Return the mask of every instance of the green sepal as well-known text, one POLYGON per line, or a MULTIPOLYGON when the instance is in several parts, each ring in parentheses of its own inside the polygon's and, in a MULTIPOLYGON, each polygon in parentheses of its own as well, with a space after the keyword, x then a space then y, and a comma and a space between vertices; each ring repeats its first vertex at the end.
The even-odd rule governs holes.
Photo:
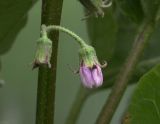
POLYGON ((79 54, 80 58, 83 62, 85 66, 89 67, 93 67, 94 65, 99 63, 97 58, 95 49, 91 46, 85 45, 87 46, 83 47, 79 50, 79 54))
POLYGON ((36 52, 35 57, 33 68, 35 68, 40 65, 43 64, 48 64, 49 67, 51 67, 50 61, 52 52, 52 41, 45 35, 43 36, 42 37, 38 39, 37 44, 36 52))

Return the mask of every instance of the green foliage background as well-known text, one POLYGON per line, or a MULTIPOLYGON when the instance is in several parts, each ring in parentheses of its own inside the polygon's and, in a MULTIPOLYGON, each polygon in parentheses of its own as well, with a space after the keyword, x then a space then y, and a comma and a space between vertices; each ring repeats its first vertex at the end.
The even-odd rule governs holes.
MULTIPOLYGON (((24 2, 20 0, 13 2, 10 0, 6 0, 9 4, 4 2, 0 2, 0 44, 0 61, 1 66, 0 75, 0 79, 5 80, 5 85, 0 90, 0 124, 34 124, 35 120, 36 101, 37 79, 37 70, 32 71, 29 63, 31 63, 34 57, 34 53, 37 39, 39 36, 40 24, 41 4, 39 0, 31 9, 31 6, 35 3, 30 0, 24 2), (28 15, 26 12, 29 10, 28 15)), ((105 76, 104 83, 108 83, 112 84, 115 78, 115 74, 111 75, 112 72, 117 73, 120 67, 128 54, 131 47, 138 27, 145 17, 152 18, 155 12, 158 1, 153 1, 157 4, 152 5, 149 0, 142 7, 140 1, 126 0, 117 0, 118 9, 112 8, 114 9, 106 9, 106 14, 104 18, 89 18, 88 20, 82 21, 81 20, 84 16, 82 7, 79 2, 73 0, 68 1, 64 1, 61 25, 66 27, 77 33, 80 36, 91 44, 96 48, 97 54, 100 61, 107 60, 108 62, 108 66, 104 71, 105 76), (149 6, 153 13, 147 12, 148 4, 149 6)), ((68 68, 68 64, 74 68, 78 68, 79 64, 77 46, 72 39, 64 34, 60 34, 60 40, 58 58, 58 64, 57 79, 55 121, 56 124, 64 124, 72 104, 75 98, 78 89, 81 84, 78 75, 74 75, 68 68)), ((79 118, 77 124, 93 124, 95 121, 111 89, 98 92, 88 98, 83 107, 79 118)), ((159 21, 155 30, 150 42, 146 45, 146 49, 140 61, 159 59, 160 47, 160 43, 159 41, 160 37, 159 32, 160 34, 159 21)), ((130 97, 134 89, 135 84, 129 86, 119 106, 117 111, 112 120, 111 124, 116 124, 120 123, 120 120, 130 101, 130 97)), ((153 66, 153 64, 150 66, 142 66, 137 73, 136 71, 133 77, 130 81, 130 83, 134 83, 138 81, 141 76, 153 66)), ((158 85, 159 87, 160 83, 157 80, 158 85)))

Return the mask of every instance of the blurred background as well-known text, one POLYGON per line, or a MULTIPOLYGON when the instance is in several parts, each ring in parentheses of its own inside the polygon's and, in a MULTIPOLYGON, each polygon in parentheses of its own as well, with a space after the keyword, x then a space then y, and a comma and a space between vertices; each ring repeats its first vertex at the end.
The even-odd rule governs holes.
MULTIPOLYGON (((34 54, 36 46, 36 41, 39 37, 40 31, 41 1, 37 1, 34 5, 29 11, 25 27, 21 30, 9 49, 5 52, 0 54, 0 81, 5 84, 0 88, 0 124, 35 124, 36 103, 37 81, 37 69, 32 71, 31 64, 34 58, 34 54)), ((98 53, 100 61, 104 60, 108 61, 108 66, 105 70, 107 73, 107 69, 122 63, 127 53, 126 51, 130 49, 131 44, 126 39, 133 39, 134 28, 125 34, 128 38, 125 38, 125 42, 121 35, 124 32, 118 33, 116 40, 114 33, 116 34, 118 30, 112 18, 108 18, 109 21, 107 25, 105 30, 110 31, 110 34, 102 34, 106 31, 98 32, 95 31, 101 31, 101 28, 97 29, 98 28, 91 23, 86 27, 87 20, 82 21, 81 19, 84 17, 83 7, 78 1, 74 0, 65 0, 63 6, 61 25, 70 29, 76 33, 80 36, 86 41, 90 44, 92 43, 97 49, 98 53), (102 43, 107 46, 104 49, 98 44, 104 36, 106 41, 102 43), (121 50, 122 55, 112 57, 111 50, 118 54, 121 50), (115 51, 112 46, 122 46, 115 51), (111 58, 114 58, 114 63, 111 62, 111 58), (92 36, 95 35, 95 37, 89 38, 89 36, 92 36), (90 27, 89 33, 87 27, 90 27), (121 41, 117 42, 119 37, 121 41), (109 40, 114 42, 108 42, 109 40)), ((56 93, 55 116, 55 124, 64 124, 70 109, 75 98, 81 83, 78 75, 73 74, 69 68, 68 65, 75 69, 79 68, 78 50, 78 46, 74 40, 65 34, 60 33, 59 43, 58 60, 57 80, 56 85, 56 93)), ((83 107, 79 118, 77 124, 94 124, 95 121, 100 111, 106 100, 110 90, 104 90, 90 96, 85 103, 83 107)), ((135 86, 131 84, 127 89, 127 90, 111 123, 112 124, 119 124, 122 113, 124 112, 135 86)), ((152 55, 157 56, 153 53, 146 52, 147 54, 142 58, 146 58, 145 59, 152 55)), ((158 37, 158 33, 155 33, 155 36, 151 39, 155 42, 158 37)), ((148 50, 153 48, 156 43, 154 44, 148 44, 148 50)), ((105 81, 107 84, 107 80, 113 77, 105 77, 105 81)), ((124 23, 123 30, 128 30, 124 23)), ((153 50, 156 54, 158 52, 158 48, 153 50)), ((107 17, 111 16, 108 9, 107 17)), ((155 30, 159 33, 159 28, 155 30)), ((127 23, 129 22, 127 19, 127 23)))

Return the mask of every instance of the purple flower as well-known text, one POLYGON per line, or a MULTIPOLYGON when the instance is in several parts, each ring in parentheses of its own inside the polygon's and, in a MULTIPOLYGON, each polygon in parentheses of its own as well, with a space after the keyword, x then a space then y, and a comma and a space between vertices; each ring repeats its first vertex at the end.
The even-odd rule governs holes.
POLYGON ((80 72, 80 77, 83 85, 88 88, 92 88, 101 86, 103 82, 103 76, 100 65, 97 64, 92 67, 87 67, 86 65, 82 64, 80 67, 79 74, 80 72))
POLYGON ((107 65, 106 61, 102 66, 99 62, 97 58, 95 49, 91 46, 87 45, 83 47, 79 50, 79 54, 81 62, 79 72, 82 83, 85 87, 90 88, 95 88, 101 86, 103 82, 103 76, 101 68, 103 68, 107 66, 107 65))

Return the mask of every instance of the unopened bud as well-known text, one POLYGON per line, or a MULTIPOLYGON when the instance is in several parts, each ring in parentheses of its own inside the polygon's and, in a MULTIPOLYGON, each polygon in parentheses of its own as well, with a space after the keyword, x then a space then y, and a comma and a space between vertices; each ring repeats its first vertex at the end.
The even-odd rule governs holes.
POLYGON ((87 46, 85 47, 80 49, 79 53, 81 61, 79 72, 82 83, 85 87, 90 88, 98 87, 102 85, 103 81, 103 76, 100 63, 99 62, 97 58, 96 53, 93 47, 91 46, 87 46))
POLYGON ((38 67, 43 64, 47 64, 49 68, 51 67, 50 60, 52 52, 52 42, 47 36, 43 36, 37 41, 37 45, 35 57, 33 65, 33 69, 37 67, 38 67))

